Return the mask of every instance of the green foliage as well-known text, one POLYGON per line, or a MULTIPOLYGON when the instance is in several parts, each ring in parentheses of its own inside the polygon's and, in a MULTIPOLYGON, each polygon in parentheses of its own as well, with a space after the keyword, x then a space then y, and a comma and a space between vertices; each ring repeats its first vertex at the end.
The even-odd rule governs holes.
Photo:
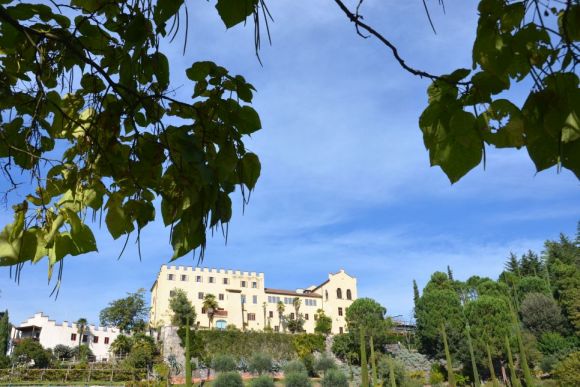
POLYGON ((361 387, 369 387, 369 379, 367 359, 366 348, 365 331, 365 327, 361 326, 358 330, 359 334, 360 351, 361 371, 361 387))
POLYGON ((429 152, 431 164, 440 166, 451 182, 455 182, 481 162, 485 145, 500 148, 520 148, 525 146, 538 171, 557 165, 567 168, 580 177, 580 151, 579 121, 577 108, 579 95, 578 78, 575 72, 577 57, 570 43, 577 40, 578 19, 570 16, 577 13, 578 5, 574 3, 561 4, 546 10, 541 20, 534 19, 535 6, 527 7, 522 2, 483 0, 479 2, 479 19, 472 54, 472 69, 458 69, 440 78, 435 79, 428 90, 428 105, 419 119, 425 145, 429 152), (508 99, 514 83, 532 81, 534 85, 521 107, 508 99), (558 25, 557 31, 549 26, 558 25))
POLYGON ((204 295, 204 299, 202 304, 202 308, 206 311, 208 318, 208 325, 211 329, 213 322, 214 316, 219 306, 219 305, 216 298, 213 294, 208 293, 204 295))
POLYGON ((271 377, 270 377, 266 375, 262 375, 258 377, 253 379, 250 383, 250 387, 275 387, 275 384, 271 377))
POLYGON ((436 368, 431 370, 429 380, 429 384, 435 386, 443 384, 445 380, 444 374, 443 373, 440 369, 436 368))
POLYGON ((189 321, 190 326, 194 326, 196 319, 196 314, 195 307, 191 303, 187 296, 186 292, 182 289, 177 289, 177 288, 173 290, 173 294, 169 300, 169 304, 170 308, 173 313, 172 320, 172 324, 177 326, 182 327, 186 325, 187 321, 189 321))
POLYGON ((108 325, 117 327, 122 331, 127 333, 140 328, 144 328, 146 317, 147 319, 148 308, 145 301, 145 289, 140 289, 135 293, 128 293, 127 297, 112 301, 109 306, 100 311, 100 322, 103 326, 108 325))
POLYGON ((111 344, 110 349, 111 353, 117 356, 121 355, 125 355, 129 353, 131 349, 132 345, 132 341, 131 337, 124 335, 120 334, 111 344))
POLYGON ((557 364, 554 370, 553 374, 556 379, 560 382, 562 386, 576 386, 580 385, 580 352, 577 351, 570 354, 564 359, 557 364))
POLYGON ((287 363, 284 368, 284 373, 287 374, 294 374, 301 373, 307 375, 307 371, 306 367, 302 361, 298 360, 294 360, 287 363))
POLYGON ((0 355, 5 355, 8 350, 8 346, 10 338, 11 330, 12 326, 9 321, 9 317, 8 310, 5 310, 0 318, 0 355))
POLYGON ((57 360, 66 360, 70 359, 74 356, 75 350, 75 348, 60 344, 57 344, 52 350, 53 354, 57 360))
POLYGON ((317 334, 300 334, 292 336, 292 341, 293 347, 295 351, 301 358, 314 352, 323 352, 325 348, 325 339, 323 335, 317 334))
POLYGON ((329 370, 337 368, 336 362, 330 357, 325 353, 324 353, 315 361, 314 365, 314 369, 318 372, 322 372, 324 375, 329 370))
POLYGON ((561 331, 563 327, 563 320, 560 309, 553 298, 539 293, 529 293, 523 301, 520 307, 520 313, 523 325, 527 329, 539 338, 543 333, 561 331))
POLYGON ((311 387, 312 384, 307 374, 302 372, 291 372, 289 373, 285 373, 284 380, 284 386, 289 387, 311 387))
POLYGON ((40 343, 32 339, 23 339, 15 345, 11 354, 12 360, 15 364, 27 365, 33 363, 33 368, 45 368, 49 366, 51 362, 51 354, 49 350, 44 349, 40 343))
POLYGON ((260 375, 269 372, 272 367, 272 357, 268 354, 260 352, 256 352, 250 359, 249 364, 249 370, 260 375))
POLYGON ((11 367, 12 363, 9 357, 4 354, 0 354, 0 369, 4 369, 9 368, 11 367))
POLYGON ((456 385, 453 368, 453 362, 447 341, 447 337, 445 325, 443 322, 441 325, 441 334, 443 341, 445 354, 447 374, 447 378, 449 386, 454 387, 456 385))
POLYGON ((330 369, 325 372, 323 379, 321 381, 321 387, 347 387, 349 386, 347 378, 345 374, 341 371, 337 369, 330 369))
POLYGON ((455 291, 450 289, 451 284, 446 283, 445 287, 434 286, 433 281, 430 281, 424 290, 416 309, 417 321, 416 319, 418 342, 420 352, 432 357, 443 358, 444 354, 443 344, 440 327, 445 322, 448 335, 450 339, 450 345, 454 352, 463 345, 463 315, 459 296, 455 291))
POLYGON ((132 368, 147 368, 152 366, 155 356, 158 352, 152 337, 142 334, 136 334, 131 339, 131 349, 128 355, 124 361, 126 365, 132 368))
POLYGON ((480 297, 467 303, 465 307, 465 312, 466 318, 469 323, 476 362, 480 367, 486 367, 487 363, 487 351, 486 346, 489 346, 492 357, 496 359, 503 357, 504 349, 504 336, 509 335, 511 331, 511 320, 508 303, 504 297, 484 296, 480 297))
POLYGON ((349 332, 348 334, 339 334, 334 336, 332 345, 331 350, 335 356, 343 361, 348 362, 350 354, 358 352, 359 348, 356 347, 356 345, 353 334, 349 332))
POLYGON ((322 309, 318 309, 316 314, 315 333, 321 334, 324 335, 328 335, 331 333, 332 329, 332 319, 328 316, 326 315, 322 309))
POLYGON ((76 359, 81 361, 82 362, 86 362, 92 360, 95 358, 93 353, 89 346, 85 344, 73 348, 72 351, 72 356, 76 359))
POLYGON ((575 344, 571 338, 567 338, 563 337, 560 333, 554 332, 549 332, 542 334, 538 342, 539 349, 543 354, 548 355, 552 355, 559 356, 563 354, 566 355, 569 351, 573 349, 575 344))
POLYGON ((356 337, 361 328, 364 328, 365 332, 369 335, 377 336, 384 333, 389 326, 389 321, 385 320, 386 309, 373 299, 367 298, 360 298, 356 300, 347 308, 345 318, 349 332, 352 332, 356 337))
POLYGON ((243 387, 244 385, 241 375, 237 372, 223 372, 218 375, 213 384, 214 387, 243 387))
POLYGON ((292 333, 297 333, 304 332, 304 328, 303 327, 305 322, 303 318, 299 317, 297 318, 287 318, 286 321, 286 326, 288 330, 292 333))
MULTIPOLYGON (((242 140, 262 127, 258 114, 249 106, 255 88, 242 77, 231 75, 226 69, 211 62, 195 62, 186 72, 193 95, 191 99, 180 101, 171 96, 169 57, 159 50, 159 40, 168 37, 166 25, 177 20, 185 2, 163 0, 155 3, 105 2, 94 0, 79 0, 64 8, 18 1, 4 1, 0 8, 3 93, 2 117, 9 117, 3 126, 0 148, 0 165, 11 181, 14 166, 31 175, 31 192, 21 192, 26 201, 14 206, 14 221, 0 232, 0 265, 15 265, 26 261, 37 262, 47 256, 50 278, 54 265, 69 255, 78 255, 98 250, 92 230, 85 222, 87 210, 103 211, 104 223, 113 238, 137 234, 157 217, 155 202, 159 199, 164 224, 172 227, 171 241, 174 260, 197 248, 203 255, 207 229, 228 223, 232 215, 231 193, 238 188, 244 195, 255 187, 261 169, 257 155, 247 151, 242 140), (72 81, 71 74, 82 74, 76 83, 72 81)), ((241 23, 256 10, 257 1, 219 0, 217 11, 228 28, 241 23)))
POLYGON ((546 295, 552 294, 549 288, 545 279, 535 276, 528 276, 523 278, 517 283, 516 290, 519 302, 522 302, 530 294, 536 293, 540 293, 546 295))
POLYGON ((224 354, 219 354, 214 356, 212 360, 212 368, 217 372, 227 372, 236 370, 237 366, 235 359, 232 356, 224 354))
POLYGON ((382 380, 384 386, 391 385, 391 374, 393 374, 394 379, 397 386, 403 386, 406 380, 406 370, 404 365, 400 360, 394 359, 388 355, 382 355, 378 357, 378 364, 377 364, 379 380, 382 380))

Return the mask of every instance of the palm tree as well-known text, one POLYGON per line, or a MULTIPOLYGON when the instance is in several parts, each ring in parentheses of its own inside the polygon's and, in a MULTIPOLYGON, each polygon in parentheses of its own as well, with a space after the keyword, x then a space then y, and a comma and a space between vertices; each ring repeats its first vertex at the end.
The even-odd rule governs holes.
POLYGON ((295 319, 299 320, 299 312, 301 305, 301 299, 297 297, 296 296, 293 300, 293 305, 295 310, 296 316, 295 314, 295 319))
MULTIPOLYGON (((277 310, 279 317, 279 324, 281 328, 283 326, 282 323, 283 315, 285 310, 285 306, 283 302, 282 301, 278 301, 277 306, 277 310)), ((284 326, 284 331, 285 331, 285 327, 284 326)))
POLYGON ((211 294, 206 294, 203 301, 202 307, 206 310, 208 317, 209 324, 209 328, 211 329, 214 317, 217 310, 219 306, 217 301, 215 295, 211 294))
POLYGON ((86 333, 88 323, 86 318, 79 318, 76 323, 77 328, 77 332, 79 336, 78 349, 79 360, 80 360, 81 354, 81 346, 84 334, 86 333))

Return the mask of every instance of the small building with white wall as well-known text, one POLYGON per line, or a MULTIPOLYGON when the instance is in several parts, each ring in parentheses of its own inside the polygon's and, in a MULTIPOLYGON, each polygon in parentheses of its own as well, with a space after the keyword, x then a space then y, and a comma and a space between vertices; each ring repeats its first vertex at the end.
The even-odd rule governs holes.
POLYGON ((36 340, 45 348, 53 348, 58 345, 65 345, 71 347, 79 346, 79 338, 83 344, 88 346, 94 354, 97 361, 107 361, 110 357, 110 346, 120 333, 120 329, 113 327, 102 327, 88 324, 82 338, 79 337, 79 331, 76 324, 65 321, 59 324, 52 320, 41 312, 38 312, 32 317, 28 319, 19 325, 12 328, 11 335, 11 347, 8 352, 21 340, 30 338, 36 340))

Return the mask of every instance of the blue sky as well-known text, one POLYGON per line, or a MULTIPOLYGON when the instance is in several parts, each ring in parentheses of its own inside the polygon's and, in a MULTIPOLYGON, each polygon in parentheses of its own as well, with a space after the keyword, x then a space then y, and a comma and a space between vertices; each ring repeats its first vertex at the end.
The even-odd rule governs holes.
MULTIPOLYGON (((520 254, 529 249, 541 251, 544 240, 557 238, 560 232, 574 236, 580 215, 578 180, 568 171, 547 170, 537 175, 525 150, 488 150, 487 169, 479 167, 453 186, 439 168, 431 168, 418 125, 418 117, 426 105, 427 81, 403 72, 387 50, 373 39, 363 40, 332 1, 321 2, 280 0, 268 3, 275 20, 270 26, 274 45, 262 45, 262 68, 254 56, 251 25, 226 31, 210 1, 190 3, 190 33, 186 55, 181 54, 181 42, 169 47, 173 83, 178 98, 186 99, 191 93, 191 85, 182 74, 195 60, 212 60, 251 81, 258 91, 253 104, 261 116, 263 128, 248 141, 248 148, 261 156, 262 175, 243 216, 241 199, 234 199, 235 209, 227 246, 220 234, 209 240, 204 266, 265 272, 267 287, 296 288, 325 281, 328 273, 343 268, 359 279, 359 296, 373 297, 387 307, 389 314, 411 316, 413 278, 423 287, 432 272, 451 266, 458 279, 474 275, 497 277, 510 251, 520 254)), ((123 241, 114 241, 104 229, 96 231, 99 253, 65 259, 64 281, 57 300, 49 296, 53 284, 47 284, 47 262, 25 266, 19 285, 9 278, 9 268, 0 268, 0 309, 9 309, 12 321, 18 323, 39 310, 59 321, 85 317, 96 324, 99 312, 109 302, 141 287, 150 288, 161 265, 167 262, 172 254, 168 231, 160 220, 142 232, 142 262, 131 242, 121 260, 117 260, 123 241)), ((476 23, 475 2, 449 2, 446 15, 434 5, 432 13, 439 34, 433 35, 420 2, 375 1, 366 1, 361 9, 366 21, 396 43, 410 65, 440 74, 471 65, 470 54, 476 23)), ((0 224, 5 224, 13 215, 5 208, 0 210, 0 224)), ((181 265, 193 265, 197 263, 188 255, 175 263, 181 265)), ((511 96, 521 101, 523 93, 511 96)))

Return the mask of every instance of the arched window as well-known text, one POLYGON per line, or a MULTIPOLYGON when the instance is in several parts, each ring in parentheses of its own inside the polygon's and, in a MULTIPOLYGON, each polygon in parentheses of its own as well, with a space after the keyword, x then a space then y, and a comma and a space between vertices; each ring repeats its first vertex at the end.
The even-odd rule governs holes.
POLYGON ((325 290, 325 297, 328 302, 328 292, 329 291, 325 290))
POLYGON ((351 290, 349 289, 347 289, 346 294, 347 299, 349 300, 353 299, 352 298, 351 290))
POLYGON ((342 299, 342 291, 339 287, 336 292, 337 296, 338 299, 342 299))
POLYGON ((217 320, 215 325, 217 329, 223 330, 226 329, 227 325, 227 321, 225 320, 217 320))

